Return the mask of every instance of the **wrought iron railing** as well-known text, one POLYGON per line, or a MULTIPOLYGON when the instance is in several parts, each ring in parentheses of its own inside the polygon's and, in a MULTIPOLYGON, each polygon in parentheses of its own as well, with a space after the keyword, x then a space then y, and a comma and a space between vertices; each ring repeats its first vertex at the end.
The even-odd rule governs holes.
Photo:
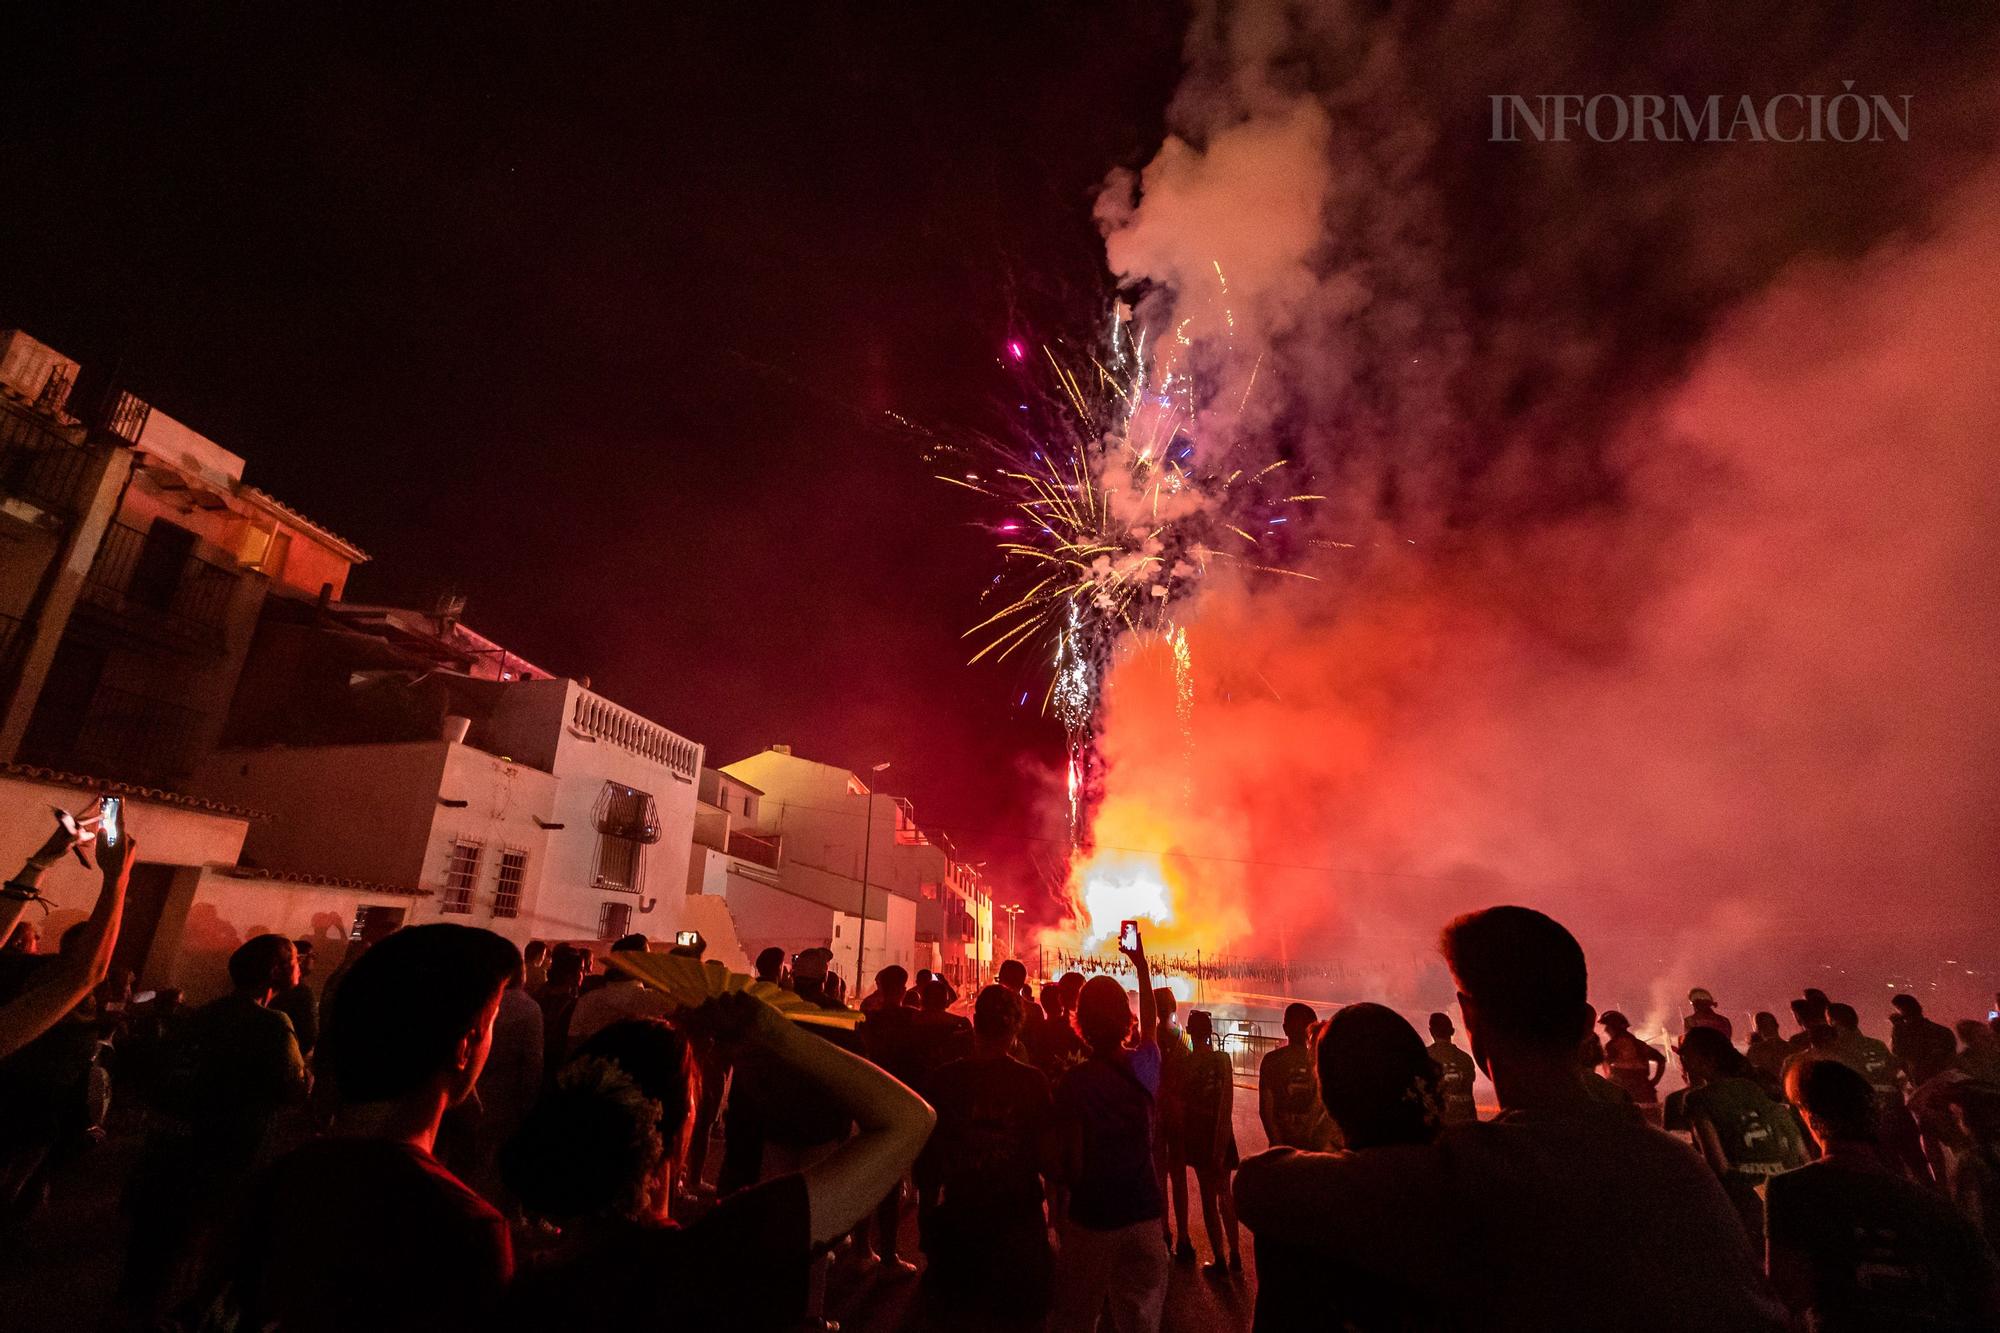
POLYGON ((93 695, 69 755, 48 757, 57 767, 147 785, 168 786, 186 774, 204 716, 195 710, 170 701, 101 684, 93 695))
POLYGON ((219 647, 231 598, 240 576, 237 570, 194 552, 160 557, 148 552, 147 533, 127 524, 114 522, 107 530, 83 589, 85 600, 140 628, 201 647, 219 647))
POLYGON ((20 497, 62 517, 71 518, 81 509, 95 450, 19 412, 0 407, 0 490, 20 497))

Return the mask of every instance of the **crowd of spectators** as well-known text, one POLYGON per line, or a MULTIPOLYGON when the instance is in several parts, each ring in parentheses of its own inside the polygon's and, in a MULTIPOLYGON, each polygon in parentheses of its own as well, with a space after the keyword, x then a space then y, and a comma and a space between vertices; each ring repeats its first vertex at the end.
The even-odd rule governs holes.
MULTIPOLYGON (((1039 985, 1015 959, 964 997, 942 976, 885 966, 851 1011, 828 949, 764 950, 753 970, 835 1023, 802 1024, 740 991, 686 1009, 579 943, 515 945, 487 929, 431 923, 345 946, 337 967, 314 987, 315 941, 255 935, 229 958, 230 993, 185 1013, 170 995, 136 996, 110 966, 134 843, 95 847, 103 885, 93 912, 44 956, 24 914, 44 870, 92 834, 89 820, 64 824, 7 885, 0 913, 0 1203, 24 1226, 64 1160, 103 1135, 111 1069, 146 1135, 123 1200, 129 1223, 118 1310, 132 1329, 316 1330, 828 1328, 828 1277, 841 1265, 881 1282, 921 1281, 919 1308, 938 1327, 1158 1330, 1176 1265, 1195 1265, 1198 1213, 1209 1283, 1247 1284, 1240 1231, 1251 1235, 1257 1329, 1986 1329, 2000 1326, 2000 1041, 1986 1022, 1936 1023, 1912 995, 1896 996, 1887 1043, 1864 1033, 1857 1010, 1810 989, 1793 1003, 1794 1033, 1761 1012, 1743 1049, 1709 992, 1697 988, 1670 1052, 1643 1039, 1622 1013, 1592 1009, 1584 951, 1561 924, 1527 907, 1498 906, 1451 921, 1440 938, 1467 1044, 1449 1013, 1429 1014, 1429 1043, 1392 1008, 1357 1002, 1320 1016, 1293 1002, 1254 1082, 1267 1151, 1239 1157, 1236 1066, 1214 1015, 1155 986, 1136 931, 1125 948, 1138 985, 1072 971, 1039 985), (1489 1079, 1498 1110, 1482 1119, 1475 1076, 1489 1079), (1676 1061, 1686 1087, 1660 1095, 1676 1061)), ((654 948, 637 934, 611 945, 613 956, 654 948)))

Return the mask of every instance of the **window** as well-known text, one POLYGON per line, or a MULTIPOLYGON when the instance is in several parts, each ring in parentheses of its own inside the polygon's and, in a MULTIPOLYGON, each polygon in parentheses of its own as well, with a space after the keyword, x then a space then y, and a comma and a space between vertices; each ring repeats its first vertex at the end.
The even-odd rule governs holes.
POLYGON ((352 941, 361 941, 371 946, 404 926, 406 913, 404 908, 373 905, 358 906, 350 934, 350 947, 352 941))
POLYGON ((642 844, 610 835, 601 835, 599 841, 595 879, 596 887, 634 892, 638 892, 642 883, 643 853, 642 844))
POLYGON ((496 895, 492 914, 497 918, 513 918, 518 916, 525 871, 526 852, 517 850, 502 851, 498 865, 496 895))
POLYGON ((598 929, 598 936, 600 940, 615 941, 630 933, 632 910, 630 903, 606 901, 601 907, 598 929))
POLYGON ((596 888, 637 893, 643 886, 644 847, 660 840, 661 832, 656 806, 651 794, 608 781, 595 804, 593 821, 599 836, 592 882, 596 888))
POLYGON ((482 846, 476 842, 461 840, 453 843, 446 869, 441 910, 448 914, 466 914, 471 912, 473 889, 477 879, 482 846))
POLYGON ((193 555, 196 533, 160 518, 146 530, 126 588, 126 594, 134 602, 157 611, 169 611, 182 581, 188 560, 193 555))

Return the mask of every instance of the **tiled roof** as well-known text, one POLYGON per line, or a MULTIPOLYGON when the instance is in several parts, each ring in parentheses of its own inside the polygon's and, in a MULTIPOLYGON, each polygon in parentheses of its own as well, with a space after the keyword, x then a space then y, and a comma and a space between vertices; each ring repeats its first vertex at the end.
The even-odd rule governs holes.
POLYGON ((150 787, 19 763, 0 763, 0 775, 50 783, 75 788, 93 793, 106 793, 149 802, 248 820, 269 818, 265 813, 252 809, 150 787))
POLYGON ((292 871, 265 869, 246 866, 218 867, 218 873, 236 879, 253 879, 318 887, 329 887, 371 894, 413 897, 431 897, 431 890, 415 886, 387 885, 347 877, 292 871))
POLYGON ((346 549, 359 562, 369 561, 370 557, 351 542, 304 515, 289 505, 259 488, 239 481, 237 485, 239 490, 278 511, 301 526, 326 538, 346 549))

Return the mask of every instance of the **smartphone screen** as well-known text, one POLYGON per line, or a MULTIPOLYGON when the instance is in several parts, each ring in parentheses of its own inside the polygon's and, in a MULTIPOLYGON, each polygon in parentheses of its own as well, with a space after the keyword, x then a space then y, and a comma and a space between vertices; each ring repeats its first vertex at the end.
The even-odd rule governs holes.
POLYGON ((1119 940, 1120 948, 1127 950, 1135 950, 1138 946, 1138 929, 1136 920, 1126 920, 1121 923, 1119 940))
POLYGON ((676 944, 680 946, 692 946, 699 942, 698 932, 685 930, 677 932, 676 939, 676 944))
POLYGON ((122 798, 107 796, 101 801, 101 837, 105 846, 115 846, 122 837, 122 798))

